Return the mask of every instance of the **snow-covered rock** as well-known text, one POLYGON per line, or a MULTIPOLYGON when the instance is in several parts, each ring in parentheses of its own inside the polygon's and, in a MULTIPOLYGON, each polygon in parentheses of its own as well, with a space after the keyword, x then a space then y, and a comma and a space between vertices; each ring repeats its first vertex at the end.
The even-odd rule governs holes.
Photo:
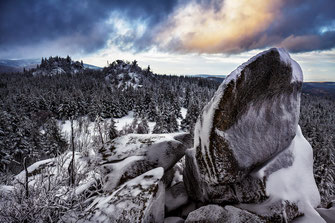
POLYGON ((177 217, 168 217, 164 219, 164 223, 184 223, 185 220, 183 218, 177 217))
POLYGON ((166 211, 169 212, 178 208, 182 206, 183 205, 187 204, 188 200, 188 196, 184 186, 184 184, 183 182, 179 182, 171 187, 166 189, 165 201, 166 211))
POLYGON ((165 171, 171 169, 176 163, 179 160, 184 156, 186 149, 191 147, 191 136, 187 133, 178 133, 174 134, 131 134, 117 138, 111 142, 109 146, 100 150, 101 158, 101 164, 104 175, 104 191, 110 191, 120 184, 126 181, 142 174, 151 169, 158 167, 163 167, 165 171))
POLYGON ((185 222, 186 223, 202 222, 203 223, 225 223, 230 222, 234 223, 243 222, 247 222, 260 223, 265 222, 267 221, 263 220, 258 216, 247 211, 243 210, 240 209, 233 206, 228 206, 222 207, 218 205, 207 205, 195 210, 189 214, 185 222))
POLYGON ((237 206, 242 209, 247 210, 260 216, 268 222, 291 222, 296 218, 304 215, 304 214, 300 212, 298 206, 294 203, 277 199, 271 198, 264 202, 257 204, 241 204, 237 206))
MULTIPOLYGON (((284 203, 291 204, 283 206, 286 211, 279 211, 284 221, 293 219, 301 213, 307 215, 316 213, 315 209, 321 200, 313 176, 313 167, 312 148, 303 136, 298 125, 300 108, 300 97, 303 78, 301 68, 289 55, 285 50, 274 48, 259 54, 240 66, 225 79, 212 99, 204 109, 195 126, 194 139, 194 148, 187 150, 185 159, 184 182, 189 195, 195 200, 207 203, 214 203, 221 204, 225 202, 236 203, 253 203, 272 207, 284 203)), ((266 213, 272 217, 277 215, 276 210, 268 208, 266 213)))
POLYGON ((320 196, 313 175, 313 153, 312 148, 301 132, 300 126, 297 126, 296 135, 289 146, 282 153, 277 155, 276 157, 263 167, 253 174, 257 177, 262 178, 266 178, 266 192, 270 199, 266 203, 266 205, 276 203, 278 200, 283 201, 288 201, 293 204, 295 204, 300 212, 307 216, 318 216, 318 215, 315 209, 320 203, 320 196))
POLYGON ((86 216, 85 221, 92 222, 164 222, 164 210, 165 188, 162 182, 160 181, 164 173, 164 169, 160 167, 149 171, 125 183, 119 187, 112 193, 108 193, 103 196, 97 197, 87 209, 88 216, 86 216))
POLYGON ((335 207, 334 205, 328 208, 318 208, 316 209, 317 211, 324 220, 328 223, 335 223, 335 207))
POLYGON ((162 167, 166 170, 174 166, 174 164, 184 156, 185 150, 191 147, 191 137, 189 133, 173 133, 171 134, 130 134, 117 138, 110 143, 107 147, 100 150, 100 154, 102 155, 102 163, 113 163, 121 161, 129 157, 134 156, 145 156, 145 159, 152 163, 162 167))

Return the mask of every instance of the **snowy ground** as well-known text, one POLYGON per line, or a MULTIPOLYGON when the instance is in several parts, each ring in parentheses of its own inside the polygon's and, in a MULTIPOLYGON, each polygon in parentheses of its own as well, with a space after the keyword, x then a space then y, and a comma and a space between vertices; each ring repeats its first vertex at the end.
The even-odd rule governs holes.
MULTIPOLYGON (((134 112, 132 111, 130 111, 127 116, 125 116, 121 118, 114 118, 115 124, 117 130, 120 131, 127 125, 130 125, 133 121, 135 117, 134 116, 134 112)), ((148 122, 149 128, 150 129, 150 133, 152 133, 154 127, 156 123, 157 122, 148 122)))
MULTIPOLYGON (((114 118, 115 125, 117 130, 120 131, 126 126, 131 124, 133 121, 135 117, 134 118, 134 113, 135 112, 131 111, 127 115, 121 118, 114 118)), ((95 122, 89 122, 87 126, 86 125, 87 131, 83 131, 85 132, 85 137, 83 133, 79 136, 79 140, 88 140, 87 136, 93 137, 98 135, 96 127, 95 122)), ((68 120, 64 121, 59 121, 59 125, 63 134, 66 138, 68 140, 70 140, 71 132, 71 122, 68 120)), ((156 123, 157 122, 148 122, 149 127, 150 131, 149 133, 152 133, 154 127, 156 123)), ((186 118, 187 109, 182 107, 181 110, 181 114, 184 120, 185 116, 186 118)), ((78 120, 74 120, 74 129, 78 128, 79 124, 78 120)), ((111 120, 112 119, 105 119, 104 122, 110 124, 111 120)), ((177 121, 180 127, 180 125, 182 120, 180 117, 177 121)))

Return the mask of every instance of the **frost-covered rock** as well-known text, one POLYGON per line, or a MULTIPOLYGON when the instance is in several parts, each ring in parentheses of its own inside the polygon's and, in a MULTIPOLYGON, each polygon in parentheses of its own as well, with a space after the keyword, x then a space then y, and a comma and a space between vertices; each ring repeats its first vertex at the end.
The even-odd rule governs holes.
POLYGON ((218 205, 208 205, 200 208, 190 213, 187 218, 185 222, 186 223, 193 223, 197 222, 206 223, 223 223, 232 222, 236 223, 241 222, 249 222, 258 223, 267 222, 258 216, 249 212, 232 206, 228 206, 222 207, 218 205))
POLYGON ((164 169, 160 167, 149 171, 125 183, 119 187, 113 192, 96 198, 87 210, 88 216, 86 216, 85 221, 92 222, 164 222, 164 210, 165 188, 162 182, 160 181, 164 173, 164 169))
MULTIPOLYGON (((194 138, 194 148, 186 151, 184 176, 184 180, 189 196, 196 200, 207 203, 251 203, 263 205, 267 207, 279 206, 278 210, 284 221, 291 220, 303 213, 307 216, 316 214, 315 209, 321 200, 313 176, 313 163, 312 148, 303 136, 298 125, 300 106, 300 97, 303 77, 300 66, 282 49, 271 49, 259 54, 240 66, 225 79, 212 99, 204 109, 195 127, 194 138), (281 206, 283 202, 290 205, 281 206)), ((274 208, 267 208, 267 214, 272 217, 278 214, 274 208)))
POLYGON ((109 146, 100 150, 101 158, 101 164, 104 175, 104 191, 110 191, 120 184, 125 182, 150 170, 157 167, 163 167, 165 171, 171 169, 176 163, 179 160, 184 156, 185 150, 191 146, 191 136, 187 133, 178 133, 174 134, 159 134, 155 135, 145 134, 131 134, 117 138, 118 139, 113 140, 109 146))

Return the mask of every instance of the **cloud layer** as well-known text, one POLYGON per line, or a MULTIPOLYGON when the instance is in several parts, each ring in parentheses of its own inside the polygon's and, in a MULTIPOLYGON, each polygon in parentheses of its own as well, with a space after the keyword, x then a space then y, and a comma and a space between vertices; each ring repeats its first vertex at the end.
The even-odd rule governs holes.
POLYGON ((155 0, 91 1, 87 0, 79 1, 51 0, 39 1, 35 0, 29 1, 9 0, 0 2, 0 57, 29 57, 29 53, 33 55, 62 54, 89 54, 113 45, 123 50, 140 51, 145 51, 151 48, 156 48, 162 51, 184 53, 225 53, 229 54, 275 46, 285 47, 292 52, 302 52, 331 49, 335 47, 335 0, 275 0, 271 1, 265 0, 173 0, 159 1, 155 0))

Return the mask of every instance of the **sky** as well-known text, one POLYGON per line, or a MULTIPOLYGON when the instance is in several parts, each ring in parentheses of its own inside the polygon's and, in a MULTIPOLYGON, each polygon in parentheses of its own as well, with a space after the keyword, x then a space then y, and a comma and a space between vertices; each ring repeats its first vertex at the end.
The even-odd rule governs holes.
POLYGON ((141 66, 145 67, 149 65, 154 72, 162 74, 204 74, 227 75, 239 65, 257 53, 272 47, 281 47, 286 48, 303 69, 305 81, 335 81, 335 0, 176 0, 83 0, 79 1, 63 0, 0 0, 0 59, 22 59, 69 55, 76 60, 82 60, 86 63, 104 67, 109 62, 119 59, 131 61, 136 59, 141 66))

